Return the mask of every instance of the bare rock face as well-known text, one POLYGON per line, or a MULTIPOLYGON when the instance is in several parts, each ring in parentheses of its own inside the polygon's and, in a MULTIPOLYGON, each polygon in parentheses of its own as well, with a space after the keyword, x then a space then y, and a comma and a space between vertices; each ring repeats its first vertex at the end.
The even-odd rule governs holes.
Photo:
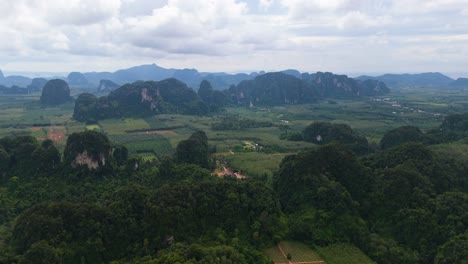
POLYGON ((59 105, 64 103, 70 101, 71 97, 70 96, 70 89, 68 85, 64 80, 58 79, 54 79, 47 82, 43 88, 40 100, 42 105, 59 105))
POLYGON ((105 156, 101 153, 98 160, 93 159, 93 157, 89 155, 88 155, 87 151, 82 152, 84 153, 79 153, 77 154, 75 159, 72 163, 71 165, 75 168, 82 165, 86 165, 90 170, 96 169, 98 168, 100 164, 105 165, 106 161, 105 156))
POLYGON ((97 91, 98 92, 102 93, 106 92, 110 92, 114 90, 119 88, 120 86, 112 81, 108 80, 100 80, 100 82, 97 91))
POLYGON ((94 131, 84 131, 86 132, 74 133, 69 136, 64 153, 64 163, 74 169, 81 168, 85 168, 91 171, 96 170, 100 170, 113 167, 112 166, 116 163, 112 155, 112 150, 110 142, 104 134, 94 131))

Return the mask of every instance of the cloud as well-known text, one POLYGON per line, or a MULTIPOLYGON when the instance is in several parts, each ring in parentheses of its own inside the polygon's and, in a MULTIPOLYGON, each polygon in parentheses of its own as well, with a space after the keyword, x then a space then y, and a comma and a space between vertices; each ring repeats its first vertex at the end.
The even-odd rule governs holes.
POLYGON ((265 10, 266 10, 273 4, 274 0, 259 0, 259 4, 258 4, 260 8, 260 9, 265 10))
POLYGON ((284 67, 305 70, 331 70, 340 71, 361 68, 391 68, 400 69, 403 64, 409 68, 427 69, 431 65, 427 60, 433 60, 434 67, 456 68, 462 66, 468 69, 468 41, 466 37, 468 25, 468 0, 255 0, 22 0, 10 1, 0 1, 0 35, 4 41, 0 42, 0 59, 4 65, 27 67, 38 67, 42 61, 45 67, 56 67, 62 71, 62 65, 72 66, 74 62, 91 70, 100 70, 94 67, 113 67, 109 70, 140 63, 163 62, 172 67, 195 67, 204 70, 280 69, 284 67), (379 65, 373 65, 373 61, 378 59, 379 65))

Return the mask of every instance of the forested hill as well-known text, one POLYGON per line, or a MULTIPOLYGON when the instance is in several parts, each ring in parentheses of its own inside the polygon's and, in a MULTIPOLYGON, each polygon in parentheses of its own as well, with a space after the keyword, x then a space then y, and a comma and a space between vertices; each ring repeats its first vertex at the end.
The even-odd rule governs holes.
POLYGON ((301 79, 289 74, 279 72, 257 76, 255 79, 243 81, 238 86, 231 86, 228 92, 232 102, 243 105, 248 105, 252 106, 261 105, 275 105, 290 104, 309 103, 319 99, 330 98, 355 98, 361 96, 372 96, 385 94, 391 92, 386 85, 382 82, 374 80, 367 80, 363 81, 355 80, 344 75, 338 75, 327 72, 318 72, 314 74, 305 73, 301 75, 301 79))
MULTIPOLYGON (((0 263, 56 263, 60 264, 103 263, 144 263, 148 264, 207 263, 271 264, 272 260, 260 252, 283 240, 296 240, 317 248, 344 243, 352 243, 378 264, 404 263, 409 264, 465 264, 468 257, 468 181, 468 158, 453 151, 448 152, 438 147, 438 143, 447 143, 468 137, 468 114, 448 115, 443 123, 433 131, 423 133, 416 127, 401 127, 384 133, 379 151, 357 157, 349 147, 368 143, 345 124, 313 123, 304 130, 304 140, 317 142, 320 146, 284 157, 272 179, 271 187, 265 178, 253 175, 245 179, 216 176, 210 173, 224 158, 211 149, 206 132, 198 131, 178 143, 174 154, 148 163, 138 156, 128 157, 128 148, 114 143, 104 134, 94 131, 72 133, 68 138, 62 155, 52 140, 39 141, 33 136, 0 137, 0 263)), ((333 262, 326 259, 326 263, 359 263, 342 251, 348 262, 333 262)))
POLYGON ((157 82, 153 81, 141 81, 125 85, 111 92, 108 96, 97 98, 94 94, 84 93, 79 96, 76 101, 73 117, 77 120, 82 121, 96 120, 126 116, 146 116, 164 113, 197 114, 205 114, 208 110, 207 106, 202 101, 194 90, 190 88, 184 83, 172 78, 157 82))
POLYGON ((295 104, 308 103, 327 98, 353 98, 361 96, 371 96, 384 94, 390 92, 385 84, 376 80, 357 81, 344 75, 337 75, 330 73, 303 74, 303 80, 288 74, 278 72, 261 75, 252 80, 243 81, 238 85, 222 92, 214 90, 209 82, 205 80, 201 82, 198 94, 184 83, 174 78, 166 79, 158 82, 152 81, 141 81, 125 85, 113 91, 109 95, 98 98, 92 94, 86 93, 82 94, 77 98, 73 117, 80 121, 89 121, 119 117, 125 117, 146 116, 165 113, 172 113, 202 115, 212 111, 216 111, 227 104, 234 105, 259 106, 260 105, 271 106, 287 104, 295 104))

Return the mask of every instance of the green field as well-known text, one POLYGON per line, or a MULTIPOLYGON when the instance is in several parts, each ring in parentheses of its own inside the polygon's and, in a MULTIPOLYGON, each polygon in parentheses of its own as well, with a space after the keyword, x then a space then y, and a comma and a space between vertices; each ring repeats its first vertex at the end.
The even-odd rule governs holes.
POLYGON ((101 132, 102 130, 100 126, 96 124, 92 124, 94 125, 88 125, 86 126, 86 130, 93 130, 101 132))
MULTIPOLYGON (((208 116, 194 116, 171 114, 164 114, 142 118, 128 118, 101 120, 97 124, 89 125, 72 120, 74 106, 72 102, 56 107, 44 107, 39 104, 39 94, 0 97, 0 136, 31 135, 39 139, 48 138, 53 127, 64 127, 64 138, 61 145, 71 133, 92 129, 105 133, 116 143, 124 145, 130 150, 130 154, 145 153, 155 153, 158 158, 172 153, 179 142, 189 137, 194 131, 201 130, 206 132, 211 146, 216 148, 218 156, 222 157, 231 167, 253 177, 266 175, 271 176, 284 156, 315 147, 312 143, 279 140, 281 126, 287 126, 289 132, 299 132, 314 121, 325 121, 348 124, 357 132, 367 137, 370 142, 378 143, 383 134, 390 129, 405 125, 415 125, 426 131, 439 125, 446 113, 463 112, 468 108, 468 91, 461 91, 400 89, 388 95, 375 98, 363 98, 352 100, 336 100, 332 103, 324 101, 311 104, 268 107, 227 107, 224 111, 208 116), (211 125, 220 122, 224 117, 230 115, 246 118, 260 122, 269 122, 273 126, 233 130, 212 130, 211 125), (261 151, 246 151, 243 147, 246 141, 262 146, 261 151)), ((444 146, 438 146, 436 150, 445 151, 444 146)), ((454 146, 448 146, 446 152, 454 146)))
POLYGON ((317 247, 316 251, 326 262, 328 264, 376 264, 372 260, 367 257, 364 253, 354 246, 350 244, 335 244, 325 247, 317 247))
POLYGON ((311 264, 315 263, 316 264, 325 263, 321 257, 314 250, 310 249, 307 245, 297 242, 287 241, 282 241, 277 246, 264 250, 264 253, 268 256, 273 260, 275 264, 286 263, 294 264, 295 263, 300 263, 305 264, 309 263, 311 264), (288 253, 292 257, 289 261, 287 257, 288 253))

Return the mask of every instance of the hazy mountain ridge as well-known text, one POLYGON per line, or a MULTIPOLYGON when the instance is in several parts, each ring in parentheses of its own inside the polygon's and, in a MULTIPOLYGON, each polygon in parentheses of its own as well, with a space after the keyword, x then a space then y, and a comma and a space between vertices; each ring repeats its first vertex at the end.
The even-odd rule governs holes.
POLYGON ((454 81, 451 83, 450 84, 451 87, 458 88, 468 88, 468 78, 458 78, 458 79, 454 81))
POLYGON ((385 83, 390 87, 398 88, 405 87, 446 87, 451 84, 455 80, 441 73, 437 72, 426 72, 428 73, 408 74, 386 74, 379 76, 371 76, 363 75, 356 78, 355 79, 364 81, 369 79, 381 81, 385 83))
MULTIPOLYGON (((251 80, 260 75, 265 74, 265 71, 231 74, 223 72, 200 72, 196 69, 184 69, 164 68, 154 64, 146 64, 118 70, 114 72, 72 72, 66 77, 58 77, 64 80, 72 86, 92 86, 99 87, 102 80, 108 80, 120 85, 137 81, 159 81, 164 79, 173 78, 177 79, 185 83, 190 87, 197 88, 202 80, 206 80, 210 82, 214 90, 225 90, 246 80, 251 80)), ((389 87, 397 88, 406 87, 431 87, 456 88, 468 86, 459 84, 466 78, 461 78, 458 82, 451 78, 439 72, 426 72, 428 73, 408 74, 386 74, 379 76, 362 75, 353 79, 360 81, 375 80, 385 83, 389 87)), ((26 87, 31 84, 33 79, 28 77, 17 75, 5 76, 0 72, 0 85, 26 87)), ((280 72, 302 79, 310 78, 315 73, 302 73, 295 69, 287 69, 280 72)))

